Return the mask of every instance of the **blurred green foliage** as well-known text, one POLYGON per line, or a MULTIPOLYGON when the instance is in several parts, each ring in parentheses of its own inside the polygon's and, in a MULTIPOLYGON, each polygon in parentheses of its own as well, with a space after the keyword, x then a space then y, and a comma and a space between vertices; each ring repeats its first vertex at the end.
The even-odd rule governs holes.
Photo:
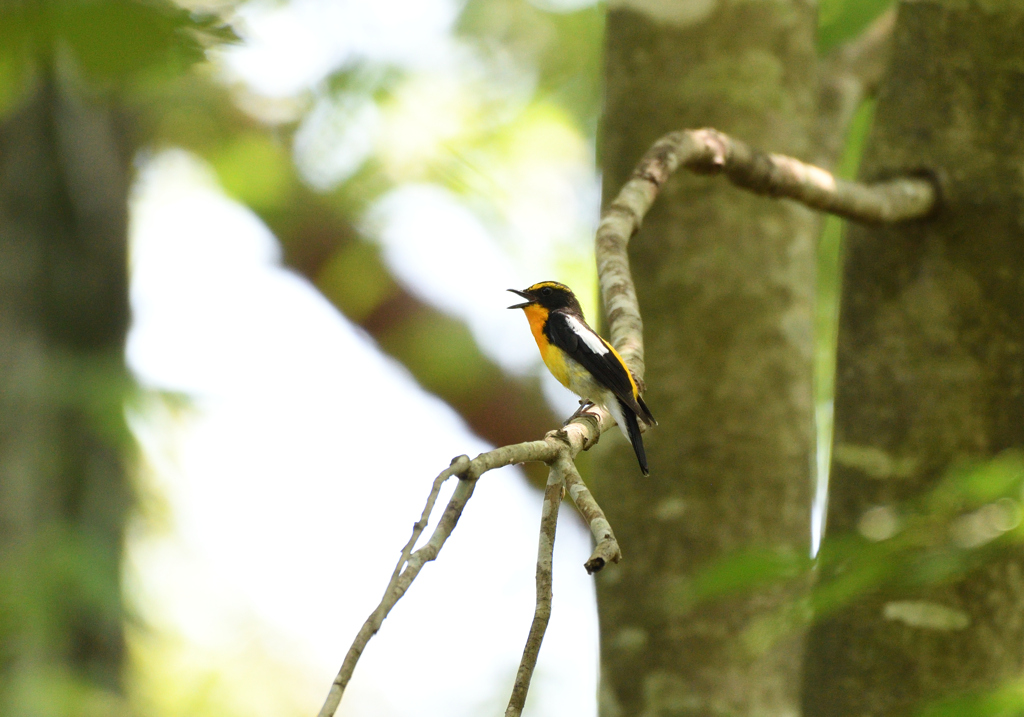
MULTIPOLYGON (((0 559, 0 649, 5 650, 8 660, 14 657, 8 652, 19 645, 18 635, 29 634, 46 646, 61 646, 67 637, 64 630, 77 611, 84 609, 94 621, 117 623, 120 619, 118 591, 118 557, 109 553, 109 546, 85 531, 57 525, 51 525, 35 535, 31 541, 6 549, 0 559)), ((50 652, 41 648, 40 653, 50 652)))
POLYGON ((395 282, 388 271, 377 247, 365 242, 354 242, 334 253, 320 272, 318 282, 320 289, 354 321, 360 322, 367 318, 372 310, 395 294, 395 282))
POLYGON ((671 614, 685 614, 702 603, 745 593, 801 577, 810 569, 813 563, 809 555, 798 554, 790 550, 776 550, 766 547, 757 547, 730 554, 692 575, 666 587, 664 607, 671 614))
MULTIPOLYGON (((1024 454, 1010 450, 989 461, 965 462, 948 470, 934 486, 922 495, 898 504, 876 506, 864 512, 855 533, 826 536, 817 558, 758 547, 737 552, 707 566, 665 591, 665 608, 672 614, 686 614, 705 602, 727 600, 730 596, 806 580, 813 569, 817 579, 808 597, 787 606, 769 621, 778 628, 771 637, 776 639, 814 619, 820 619, 864 596, 880 592, 897 595, 953 582, 1024 544, 1024 454)), ((764 624, 752 626, 752 630, 763 630, 764 624)))
POLYGON ((5 2, 0 5, 0 62, 5 78, 0 87, 9 87, 32 73, 34 64, 50 65, 56 53, 66 53, 91 82, 121 81, 141 73, 154 72, 164 75, 169 71, 178 72, 204 59, 204 49, 211 44, 235 41, 237 37, 231 28, 212 15, 193 13, 169 2, 130 0, 37 0, 28 2, 5 2))
MULTIPOLYGON (((71 630, 87 622, 90 635, 120 635, 122 616, 120 592, 120 554, 111 552, 109 541, 81 527, 51 523, 26 542, 9 546, 0 551, 0 664, 21 666, 0 679, 0 702, 6 714, 63 717, 78 715, 128 715, 128 710, 122 697, 109 688, 113 675, 84 673, 70 668, 61 658, 73 650, 71 630)), ((107 645, 104 649, 117 650, 117 645, 107 645)))
POLYGON ((818 5, 818 50, 823 53, 830 51, 843 42, 854 37, 870 24, 870 22, 894 5, 894 0, 822 0, 818 5))
POLYGON ((295 178, 290 153, 278 138, 267 133, 249 130, 233 136, 216 148, 209 158, 224 190, 232 197, 258 211, 284 210, 294 189, 295 178), (259 171, 253 171, 254 166, 259 167, 259 171))
POLYGON ((464 323, 437 314, 421 316, 401 324, 398 330, 389 331, 380 337, 381 344, 388 350, 408 357, 412 365, 411 369, 426 389, 435 391, 444 385, 455 391, 453 398, 471 397, 478 392, 487 390, 484 380, 487 369, 470 348, 475 344, 464 323))
MULTIPOLYGON (((834 215, 827 215, 817 249, 817 292, 815 308, 815 337, 816 343, 815 390, 816 400, 819 405, 831 400, 834 390, 834 376, 842 261, 842 237, 846 221, 834 215)), ((844 179, 855 179, 874 113, 875 100, 868 100, 862 104, 852 120, 843 154, 835 170, 836 175, 844 179)), ((827 429, 828 433, 818 439, 825 443, 831 443, 831 425, 827 429)))
POLYGON ((572 114, 577 124, 591 137, 596 132, 601 96, 601 72, 605 10, 600 3, 571 12, 557 13, 545 11, 523 0, 469 0, 461 13, 458 28, 461 35, 510 54, 522 67, 530 68, 536 73, 538 99, 557 103, 572 114))
POLYGON ((940 701, 925 707, 918 713, 918 717, 1015 717, 1024 714, 1024 681, 1013 680, 993 690, 972 692, 940 701))
POLYGON ((125 420, 125 402, 135 389, 126 371, 122 346, 126 317, 123 275, 127 178, 119 174, 132 148, 109 119, 124 110, 124 89, 164 83, 203 59, 207 44, 234 40, 234 33, 213 16, 193 14, 170 2, 121 0, 34 0, 0 3, 0 115, 5 171, 0 190, 5 192, 0 228, 5 234, 4 254, 22 274, 13 290, 2 332, 5 379, 0 387, 5 511, 0 526, 0 713, 17 717, 110 717, 132 714, 120 689, 126 615, 122 598, 122 542, 129 513, 130 489, 125 465, 134 445, 125 420), (115 168, 103 175, 112 185, 94 187, 102 199, 75 195, 75 162, 111 149, 126 155, 99 158, 115 168), (73 323, 44 322, 39 307, 71 305, 82 303, 73 323), (98 250, 88 229, 94 221, 105 228, 102 240, 114 244, 98 250), (46 204, 48 215, 16 203, 25 196, 46 204), (77 290, 101 282, 105 294, 77 290), (81 296, 103 296, 103 302, 82 301, 81 296))

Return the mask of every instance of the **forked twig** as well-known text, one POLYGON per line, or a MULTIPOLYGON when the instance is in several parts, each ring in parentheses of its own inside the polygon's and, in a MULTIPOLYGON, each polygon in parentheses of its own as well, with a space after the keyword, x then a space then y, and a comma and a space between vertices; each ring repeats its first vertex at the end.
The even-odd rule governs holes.
MULTIPOLYGON (((552 465, 572 465, 577 453, 595 444, 601 433, 614 424, 607 412, 592 409, 589 413, 579 417, 560 430, 548 433, 543 440, 527 442, 503 447, 481 454, 472 460, 465 456, 458 457, 435 480, 420 519, 414 526, 412 537, 403 550, 381 602, 361 627, 347 653, 318 717, 333 717, 360 657, 368 642, 379 629, 392 608, 408 589, 426 563, 435 559, 456 526, 480 476, 492 469, 537 460, 552 465), (431 537, 420 549, 410 552, 428 523, 431 511, 444 481, 453 476, 458 476, 460 480, 431 537)), ((557 494, 561 500, 561 483, 557 494)), ((564 469, 559 469, 559 475, 564 475, 564 469)), ((542 629, 537 645, 543 636, 542 629)))

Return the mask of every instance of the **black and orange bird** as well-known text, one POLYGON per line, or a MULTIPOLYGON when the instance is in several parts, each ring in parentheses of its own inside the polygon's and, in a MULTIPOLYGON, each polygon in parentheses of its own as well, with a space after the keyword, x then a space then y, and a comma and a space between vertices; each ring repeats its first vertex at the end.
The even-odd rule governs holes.
POLYGON ((586 323, 579 302, 568 286, 557 282, 547 281, 535 284, 524 290, 508 289, 527 300, 507 308, 523 309, 546 366, 558 381, 582 399, 579 414, 591 405, 601 405, 609 411, 633 447, 643 474, 649 475, 639 420, 650 427, 657 424, 639 393, 637 384, 622 358, 615 349, 586 323))

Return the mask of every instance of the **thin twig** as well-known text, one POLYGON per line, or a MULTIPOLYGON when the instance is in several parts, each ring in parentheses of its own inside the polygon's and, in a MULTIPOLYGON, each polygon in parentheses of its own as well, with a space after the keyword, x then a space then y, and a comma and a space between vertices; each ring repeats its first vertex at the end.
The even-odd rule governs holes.
POLYGON ((591 556, 584 565, 589 575, 601 570, 609 562, 618 563, 622 556, 621 550, 610 525, 603 511, 586 486, 574 465, 571 465, 565 476, 567 490, 578 510, 588 523, 596 544, 591 556))
POLYGON ((548 433, 543 440, 505 446, 482 454, 471 460, 464 456, 454 459, 451 466, 440 474, 435 480, 421 518, 414 526, 414 534, 403 550, 394 574, 381 601, 361 627, 347 653, 318 717, 333 717, 360 657, 368 642, 379 629, 392 608, 406 592, 425 564, 435 559, 456 526, 480 476, 493 469, 530 461, 538 461, 550 464, 563 460, 572 463, 578 453, 596 443, 601 433, 615 424, 607 412, 591 409, 590 414, 579 417, 560 430, 548 433), (429 541, 417 551, 409 553, 428 522, 430 513, 444 479, 454 475, 459 476, 460 481, 429 541))
POLYGON ((469 468, 469 457, 462 455, 453 459, 448 469, 443 470, 435 480, 420 518, 413 526, 412 536, 403 548, 386 590, 385 595, 394 588, 404 567, 408 561, 412 551, 418 539, 429 523, 429 519, 444 482, 453 475, 460 475, 469 468))
POLYGON ((566 474, 574 464, 567 456, 563 455, 550 466, 542 510, 536 572, 536 599, 535 612, 506 712, 504 717, 519 717, 523 709, 541 646, 551 614, 552 592, 552 572, 553 550, 560 502, 563 496, 566 474))
POLYGON ((318 717, 329 717, 333 716, 359 659, 369 640, 378 630, 392 608, 407 590, 424 565, 435 558, 455 526, 476 485, 476 479, 465 479, 460 481, 428 543, 412 554, 408 552, 415 543, 427 522, 441 483, 452 475, 466 475, 470 469, 471 462, 465 455, 452 460, 451 466, 439 475, 435 482, 420 521, 414 525, 413 537, 403 550, 402 555, 386 591, 379 604, 363 624, 347 653, 318 717))

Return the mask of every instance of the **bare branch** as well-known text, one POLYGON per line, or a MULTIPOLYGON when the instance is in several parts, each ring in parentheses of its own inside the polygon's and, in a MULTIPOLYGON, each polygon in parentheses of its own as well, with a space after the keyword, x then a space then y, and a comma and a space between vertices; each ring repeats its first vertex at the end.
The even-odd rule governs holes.
POLYGON ((524 707, 530 684, 551 612, 552 594, 552 567, 553 551, 559 507, 564 493, 566 475, 570 470, 575 471, 572 460, 563 454, 551 466, 546 486, 541 519, 536 576, 536 601, 535 612, 506 712, 505 717, 519 717, 524 707))
POLYGON ((597 231, 596 254, 602 299, 607 315, 611 340, 638 380, 642 381, 644 370, 642 323, 628 261, 627 246, 668 177, 681 165, 700 174, 724 174, 736 185, 759 194, 794 199, 810 207, 862 222, 888 223, 923 217, 932 211, 937 198, 936 189, 930 181, 919 178, 901 178, 870 185, 838 179, 823 169, 783 155, 762 153, 714 129, 673 131, 659 139, 643 157, 630 179, 604 212, 597 231))
POLYGON ((435 480, 420 518, 414 525, 411 537, 401 552, 400 558, 394 570, 385 593, 386 596, 395 586, 405 565, 408 561, 413 548, 423 531, 428 525, 430 516, 444 482, 453 475, 460 475, 468 469, 469 461, 468 456, 462 455, 453 459, 448 469, 442 472, 435 480))
POLYGON ((349 649, 318 717, 333 717, 357 663, 367 643, 378 630, 392 608, 407 590, 424 564, 434 559, 455 526, 462 511, 473 492, 476 483, 474 479, 461 480, 446 508, 439 523, 427 544, 414 553, 409 553, 429 521, 429 517, 442 485, 452 475, 463 476, 469 472, 471 464, 467 456, 458 456, 435 480, 420 520, 414 524, 413 534, 403 551, 381 602, 364 623, 349 649))
MULTIPOLYGON (((596 443, 602 432, 615 424, 604 410, 590 409, 590 415, 580 416, 560 430, 549 432, 544 439, 501 447, 482 454, 471 460, 464 456, 457 457, 435 480, 420 520, 414 525, 413 534, 404 549, 381 602, 364 623, 349 649, 318 717, 333 717, 360 657, 368 642, 379 629, 392 608, 406 592, 424 565, 435 558, 454 529, 475 487, 477 479, 487 471, 524 462, 537 461, 553 465, 564 462, 571 466, 577 454, 596 443), (417 551, 410 552, 426 526, 443 482, 455 474, 461 479, 429 541, 417 551)), ((564 467, 559 474, 565 476, 564 467)))
POLYGON ((596 544, 591 556, 584 565, 589 575, 599 571, 609 562, 618 563, 622 556, 621 550, 606 516, 582 480, 574 465, 572 465, 565 478, 567 490, 580 513, 588 523, 596 544))

